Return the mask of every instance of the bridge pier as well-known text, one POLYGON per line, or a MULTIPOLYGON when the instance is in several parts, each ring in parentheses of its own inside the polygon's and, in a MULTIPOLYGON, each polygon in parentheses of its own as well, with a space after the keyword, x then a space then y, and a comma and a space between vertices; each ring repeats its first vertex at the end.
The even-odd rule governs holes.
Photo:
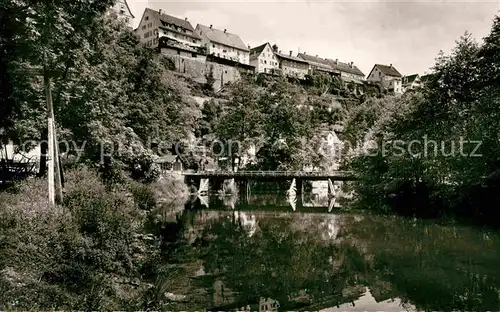
POLYGON ((223 188, 224 180, 226 179, 220 178, 213 178, 215 179, 211 179, 211 183, 210 184, 211 188, 209 189, 213 192, 211 193, 215 193, 222 190, 223 188))
POLYGON ((247 204, 250 193, 250 184, 249 180, 245 180, 238 180, 237 182, 239 194, 239 198, 241 199, 243 203, 247 204))
POLYGON ((296 193, 298 197, 302 195, 303 193, 303 180, 298 178, 296 178, 296 193))

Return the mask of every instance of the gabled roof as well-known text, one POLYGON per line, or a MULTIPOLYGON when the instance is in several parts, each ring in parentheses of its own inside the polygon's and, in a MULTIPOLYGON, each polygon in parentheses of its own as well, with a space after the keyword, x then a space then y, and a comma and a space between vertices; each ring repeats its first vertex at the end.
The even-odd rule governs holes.
POLYGON ((244 43, 239 36, 213 28, 208 27, 200 24, 198 24, 196 29, 200 29, 203 33, 210 41, 214 42, 238 49, 244 51, 248 52, 250 51, 244 43))
POLYGON ((333 69, 328 61, 324 59, 317 57, 305 54, 306 53, 299 53, 298 56, 299 57, 307 61, 307 62, 322 66, 322 67, 327 68, 331 70, 333 70, 333 69))
MULTIPOLYGON (((260 56, 260 55, 267 45, 269 45, 271 47, 269 43, 268 42, 261 45, 250 49, 250 58, 253 59, 258 58, 256 57, 260 56)), ((271 49, 272 51, 272 48, 271 49)))
POLYGON ((279 58, 286 59, 292 61, 301 63, 306 64, 308 64, 309 63, 305 60, 301 58, 288 55, 279 53, 276 53, 276 56, 279 58))
POLYGON ((414 82, 418 77, 419 79, 419 75, 418 74, 414 74, 412 75, 404 76, 403 79, 403 84, 410 84, 414 82))
MULTIPOLYGON (((391 65, 390 66, 379 64, 375 64, 373 69, 371 70, 373 71, 374 68, 378 68, 381 72, 388 76, 397 77, 402 77, 402 75, 398 72, 396 68, 391 65)), ((371 75, 371 72, 370 73, 371 75)))
POLYGON ((146 8, 144 13, 149 12, 151 17, 159 22, 164 27, 165 27, 169 24, 171 24, 186 30, 193 32, 190 36, 194 37, 198 39, 201 39, 198 35, 194 33, 194 29, 190 22, 184 19, 182 19, 163 13, 159 14, 161 13, 150 8, 146 8))
POLYGON ((125 5, 129 13, 132 18, 136 18, 135 17, 132 12, 127 2, 127 0, 120 0, 122 1, 118 1, 114 4, 117 5, 120 3, 126 4, 125 5))
POLYGON ((327 59, 327 61, 329 61, 331 67, 336 70, 343 72, 349 73, 360 76, 365 76, 363 72, 356 66, 354 64, 351 68, 351 65, 346 63, 340 62, 335 60, 327 59))
POLYGON ((267 45, 269 45, 268 41, 267 43, 265 43, 261 45, 250 49, 250 53, 255 53, 259 54, 264 50, 267 45))
POLYGON ((178 155, 165 155, 160 157, 155 161, 158 163, 171 163, 176 161, 180 159, 178 155))

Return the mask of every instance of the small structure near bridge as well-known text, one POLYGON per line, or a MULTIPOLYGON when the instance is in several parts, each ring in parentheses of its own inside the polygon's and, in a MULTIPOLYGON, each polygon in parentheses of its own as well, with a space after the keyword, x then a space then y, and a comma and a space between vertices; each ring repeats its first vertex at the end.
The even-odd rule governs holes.
POLYGON ((177 155, 165 155, 156 160, 155 163, 159 165, 162 172, 175 171, 183 171, 183 167, 182 162, 179 156, 177 155))

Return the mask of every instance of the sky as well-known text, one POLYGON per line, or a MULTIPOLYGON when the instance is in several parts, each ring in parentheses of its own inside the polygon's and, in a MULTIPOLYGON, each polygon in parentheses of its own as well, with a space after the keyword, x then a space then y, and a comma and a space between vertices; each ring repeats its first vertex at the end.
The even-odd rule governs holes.
POLYGON ((198 23, 221 29, 239 35, 245 43, 253 47, 268 42, 275 43, 285 54, 292 50, 294 55, 300 52, 346 62, 354 62, 367 77, 374 64, 393 64, 404 76, 415 73, 424 74, 430 71, 440 50, 448 54, 462 34, 467 30, 479 41, 489 33, 493 19, 500 9, 500 0, 450 1, 389 1, 365 0, 351 1, 319 0, 286 0, 282 1, 256 0, 245 1, 241 0, 222 1, 200 0, 183 1, 161 0, 127 0, 132 12, 135 16, 135 27, 139 22, 145 8, 162 9, 165 13, 181 18, 187 18, 195 28, 198 23))

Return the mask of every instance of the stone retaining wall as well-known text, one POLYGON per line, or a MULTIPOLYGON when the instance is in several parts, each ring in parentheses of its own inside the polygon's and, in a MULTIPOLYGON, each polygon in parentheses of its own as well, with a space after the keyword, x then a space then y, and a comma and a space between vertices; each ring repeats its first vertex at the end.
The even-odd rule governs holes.
POLYGON ((234 67, 213 62, 207 61, 204 59, 199 58, 195 59, 178 55, 163 55, 174 62, 176 70, 199 83, 206 83, 206 76, 212 67, 215 81, 214 84, 214 90, 220 89, 223 84, 241 79, 241 75, 238 69, 234 67))

